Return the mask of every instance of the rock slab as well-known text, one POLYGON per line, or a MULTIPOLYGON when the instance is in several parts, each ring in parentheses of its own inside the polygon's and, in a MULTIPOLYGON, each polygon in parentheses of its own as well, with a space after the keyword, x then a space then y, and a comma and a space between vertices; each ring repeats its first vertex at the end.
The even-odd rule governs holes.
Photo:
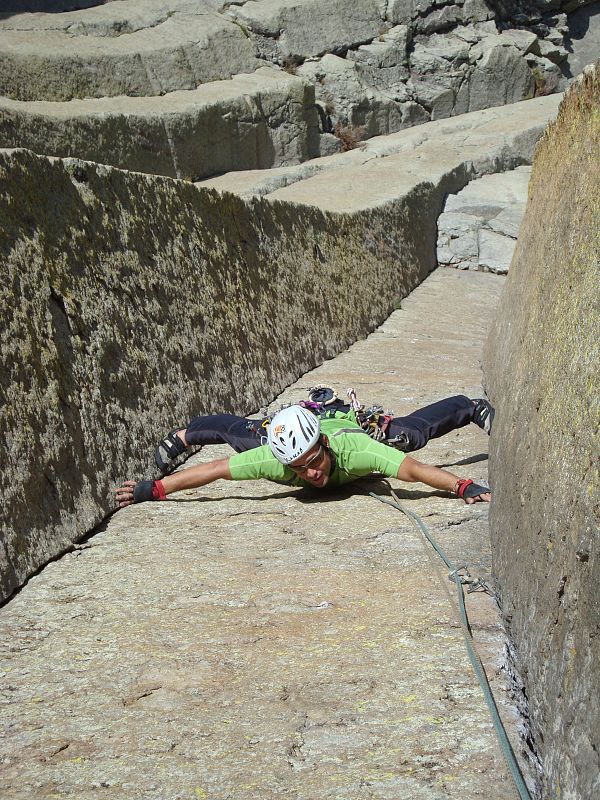
POLYGON ((238 75, 229 80, 210 82, 193 90, 173 92, 157 97, 116 97, 58 102, 26 102, 4 98, 0 102, 0 148, 23 147, 41 154, 64 157, 75 157, 134 171, 165 175, 192 181, 233 170, 264 169, 300 163, 319 155, 319 134, 313 87, 300 78, 269 67, 262 67, 252 73, 238 75))
MULTIPOLYGON (((482 784, 494 784, 494 800, 513 798, 512 788, 480 692, 467 659, 445 569, 439 574, 417 533, 403 515, 367 496, 367 491, 386 492, 385 484, 370 481, 347 492, 310 498, 302 492, 264 482, 224 482, 173 496, 167 502, 133 506, 118 513, 99 533, 34 578, 2 611, 0 664, 2 715, 0 791, 4 800, 48 800, 56 795, 98 800, 298 798, 377 800, 459 800, 482 795, 482 784)), ((341 391, 351 383, 366 402, 379 401, 401 414, 452 391, 480 393, 480 347, 503 280, 491 275, 440 270, 425 281, 373 335, 306 375, 280 397, 281 403, 306 396, 307 386, 329 382, 341 391)), ((467 559, 474 573, 489 578, 489 546, 486 533, 487 506, 472 506, 418 485, 398 485, 401 501, 424 519, 453 560, 467 559)), ((516 751, 520 749, 501 667, 503 638, 494 601, 478 591, 467 597, 472 627, 516 751)), ((479 479, 485 477, 488 437, 473 425, 435 441, 421 456, 479 479)), ((222 456, 231 451, 214 447, 203 450, 198 459, 222 456)))

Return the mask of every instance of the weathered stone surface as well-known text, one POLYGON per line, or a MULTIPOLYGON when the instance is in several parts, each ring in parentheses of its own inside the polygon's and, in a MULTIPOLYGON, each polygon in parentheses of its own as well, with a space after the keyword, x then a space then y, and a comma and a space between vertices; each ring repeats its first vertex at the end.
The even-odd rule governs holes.
POLYGON ((569 53, 566 64, 563 65, 566 75, 575 76, 582 73, 586 65, 595 63, 600 57, 600 2, 595 2, 574 11, 568 18, 568 33, 565 38, 565 45, 569 53))
POLYGON ((368 140, 357 149, 297 166, 268 171, 238 172, 205 181, 202 185, 243 196, 268 195, 273 199, 318 206, 326 211, 346 212, 350 210, 374 209, 400 197, 411 204, 425 193, 426 199, 420 211, 423 220, 427 219, 427 232, 421 230, 423 248, 435 254, 435 228, 446 194, 459 191, 474 177, 514 168, 531 162, 536 144, 548 123, 556 114, 560 97, 549 96, 501 108, 489 109, 460 117, 432 122, 388 136, 368 140))
POLYGON ((319 0, 249 0, 241 6, 230 5, 229 13, 252 32, 276 40, 276 51, 280 58, 295 57, 302 59, 330 52, 345 50, 376 38, 382 31, 382 21, 377 0, 328 0, 327 4, 319 0))
POLYGON ((530 31, 515 29, 511 29, 507 30, 503 30, 499 35, 510 44, 519 50, 524 53, 530 52, 537 42, 538 38, 536 34, 530 31))
POLYGON ((483 269, 498 273, 506 273, 510 265, 520 225, 526 207, 530 167, 524 166, 508 172, 485 176, 471 182, 457 194, 449 195, 438 221, 437 263, 462 269, 483 269))
POLYGON ((517 48, 503 43, 496 44, 491 37, 484 41, 481 50, 481 56, 474 61, 475 68, 469 80, 469 110, 477 110, 489 107, 494 96, 498 105, 514 103, 533 97, 535 85, 534 78, 525 61, 517 48))
POLYGON ((116 97, 91 100, 75 100, 63 103, 35 102, 28 103, 6 99, 0 100, 0 148, 25 147, 41 154, 80 158, 132 170, 194 180, 231 170, 275 167, 302 162, 319 154, 318 124, 313 88, 300 78, 269 67, 264 67, 249 75, 239 75, 231 80, 206 84, 193 91, 171 93, 161 97, 145 98, 116 97))
MULTIPOLYGON (((400 130, 416 123, 412 109, 413 104, 405 86, 400 81, 400 75, 407 75, 406 67, 399 66, 395 84, 382 91, 372 86, 373 70, 362 63, 328 54, 317 62, 308 62, 297 69, 297 74, 313 82, 316 89, 316 99, 327 114, 336 121, 333 127, 343 136, 345 131, 358 142, 363 139, 400 130)), ((428 121, 428 114, 420 108, 422 121, 428 121)), ((389 69, 387 77, 393 85, 394 77, 389 69)))
MULTIPOLYGON (((330 123, 320 129, 323 134, 342 128, 343 149, 369 137, 399 131, 405 127, 564 89, 561 72, 552 62, 564 58, 565 14, 545 15, 541 23, 539 14, 523 15, 527 30, 498 31, 495 14, 482 0, 468 0, 464 3, 422 0, 395 3, 378 0, 253 0, 224 6, 222 0, 142 0, 124 0, 68 13, 11 15, 0 21, 0 67, 4 62, 0 90, 14 99, 60 100, 85 96, 158 95, 184 89, 193 91, 198 84, 229 77, 236 72, 254 71, 259 63, 274 62, 288 72, 298 71, 314 80, 317 101, 330 123), (338 55, 341 65, 303 63, 325 53, 324 60, 338 55)), ((158 150, 174 150, 173 139, 164 147, 162 139, 158 150)), ((132 132, 120 129, 117 135, 128 141, 132 132)), ((295 128, 295 119, 287 120, 290 131, 295 128)), ((296 140, 284 134, 284 141, 296 140)))
POLYGON ((600 197, 600 119, 600 74, 596 69, 566 96, 557 123, 549 129, 535 156, 527 210, 511 270, 495 324, 487 344, 485 360, 489 391, 498 410, 490 452, 492 481, 496 489, 491 520, 495 571, 500 583, 504 613, 517 647, 518 664, 522 665, 534 729, 542 734, 538 747, 545 771, 543 797, 592 798, 599 794, 600 710, 599 559, 600 479, 600 197))
MULTIPOLYGON (((482 796, 482 784, 494 786, 493 800, 510 800, 513 792, 480 693, 467 660, 445 570, 439 575, 416 531, 401 514, 365 495, 365 491, 385 491, 377 480, 350 492, 313 498, 266 482, 221 483, 172 497, 168 502, 127 508, 78 549, 47 568, 2 610, 1 634, 7 646, 0 656, 4 734, 0 740, 2 800, 48 800, 55 794, 86 800, 130 800, 153 797, 258 800, 277 797, 372 800, 459 799, 482 796)), ((306 386, 325 381, 341 389, 353 383, 362 399, 384 402, 401 414, 450 392, 479 393, 481 341, 503 283, 491 275, 438 271, 413 293, 378 331, 286 389, 282 402, 306 396, 306 386)), ((487 507, 471 507, 421 486, 397 486, 402 502, 422 516, 452 560, 467 560, 474 575, 488 576, 487 507)), ((466 596, 472 627, 516 751, 520 751, 502 667, 504 641, 494 600, 478 592, 466 596)), ((420 456, 479 479, 485 476, 488 438, 473 425, 433 442, 420 456)), ((206 448, 198 459, 227 455, 226 448, 206 448)))
POLYGON ((416 27, 419 32, 427 35, 446 30, 453 27, 458 24, 463 22, 463 17, 462 10, 459 6, 453 5, 447 5, 440 9, 433 10, 426 16, 417 20, 416 27))
POLYGON ((0 94, 19 100, 69 100, 73 98, 127 95, 153 95, 185 89, 194 89, 201 83, 229 78, 237 73, 250 72, 259 66, 254 46, 242 29, 230 19, 216 12, 211 3, 192 0, 123 0, 100 6, 62 14, 39 14, 10 16, 0 22, 0 94))
POLYGON ((3 269, 2 428, 2 470, 3 520, 2 591, 4 597, 38 567, 103 518, 112 506, 111 489, 115 473, 138 473, 149 466, 147 453, 157 430, 204 409, 247 411, 265 402, 265 392, 281 389, 299 374, 379 324, 402 296, 416 286, 433 267, 432 253, 421 248, 433 223, 427 187, 408 204, 402 192, 360 212, 335 213, 288 204, 254 201, 250 204, 178 181, 120 171, 83 162, 50 161, 26 151, 2 152, 0 242, 3 269), (385 272, 391 291, 380 292, 381 272, 385 272), (326 321, 306 330, 306 316, 326 321), (286 301, 274 302, 274 292, 286 301))
POLYGON ((548 59, 530 53, 526 56, 528 64, 531 68, 535 83, 535 92, 536 96, 541 96, 552 93, 558 89, 564 90, 567 86, 567 82, 564 78, 560 67, 548 59))

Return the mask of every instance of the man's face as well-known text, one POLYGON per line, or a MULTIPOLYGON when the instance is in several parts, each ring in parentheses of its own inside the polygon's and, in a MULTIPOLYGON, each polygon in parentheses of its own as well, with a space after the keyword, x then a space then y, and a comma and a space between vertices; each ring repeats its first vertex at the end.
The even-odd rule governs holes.
POLYGON ((289 466, 300 478, 316 487, 321 488, 325 486, 329 479, 331 468, 331 458, 327 449, 321 442, 317 442, 308 452, 291 464, 289 466))

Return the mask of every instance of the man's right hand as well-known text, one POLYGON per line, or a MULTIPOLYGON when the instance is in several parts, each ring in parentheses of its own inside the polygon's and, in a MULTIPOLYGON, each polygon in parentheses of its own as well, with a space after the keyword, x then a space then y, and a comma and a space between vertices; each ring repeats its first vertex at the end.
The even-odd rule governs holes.
POLYGON ((119 507, 124 507, 133 503, 134 501, 134 489, 137 482, 130 480, 126 480, 123 484, 115 490, 115 495, 117 503, 119 507))

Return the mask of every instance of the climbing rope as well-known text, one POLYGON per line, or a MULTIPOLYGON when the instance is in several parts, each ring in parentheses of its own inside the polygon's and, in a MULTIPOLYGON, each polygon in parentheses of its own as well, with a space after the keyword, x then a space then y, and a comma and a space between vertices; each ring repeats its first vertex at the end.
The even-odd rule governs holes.
POLYGON ((483 580, 472 580, 465 564, 454 565, 418 515, 404 507, 393 490, 391 490, 393 501, 373 492, 369 492, 370 496, 401 511, 430 543, 450 571, 449 578, 455 583, 459 605, 461 625, 469 658, 482 690, 502 750, 520 800, 531 800, 531 796, 527 788, 501 719, 484 669, 480 659, 476 652, 466 610, 464 594, 464 584, 470 584, 468 592, 481 588, 491 593, 483 580))

